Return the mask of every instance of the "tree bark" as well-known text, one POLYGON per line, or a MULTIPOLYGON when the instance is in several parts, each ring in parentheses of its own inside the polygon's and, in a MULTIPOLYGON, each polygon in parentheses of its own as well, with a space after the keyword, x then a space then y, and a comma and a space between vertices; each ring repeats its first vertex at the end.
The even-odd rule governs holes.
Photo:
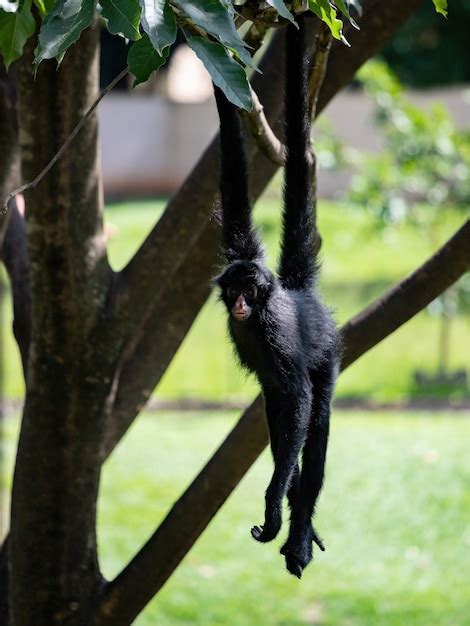
MULTIPOLYGON (((245 413, 200 473, 172 508, 160 526, 131 562, 106 589, 100 610, 99 626, 127 626, 161 588, 268 443, 268 436, 262 396, 258 396, 245 413)), ((342 330, 344 342, 343 370, 413 316, 470 269, 470 219, 432 258, 345 325, 342 330)))
MULTIPOLYGON (((15 187, 19 179, 19 158, 17 124, 16 107, 16 95, 13 80, 7 73, 3 65, 0 60, 0 136, 2 140, 2 149, 0 153, 0 192, 2 200, 11 189, 15 187)), ((9 213, 4 214, 0 212, 0 257, 1 255, 2 245, 9 219, 9 213)))
MULTIPOLYGON (((176 195, 170 200, 162 220, 156 225, 141 248, 119 278, 121 295, 121 315, 125 317, 127 309, 132 309, 135 328, 129 341, 132 345, 127 351, 123 360, 114 404, 111 408, 105 451, 108 455, 124 434, 148 399, 170 362, 209 294, 210 279, 217 261, 218 233, 210 219, 218 193, 217 176, 219 157, 219 139, 217 135, 176 195), (172 227, 179 232, 178 238, 169 245, 172 227), (163 342, 164 328, 172 330, 163 342), (156 281, 155 272, 157 267, 163 268, 156 281), (165 263, 159 267, 162 255, 167 255, 165 263), (132 307, 137 301, 141 308, 132 307), (163 239, 165 246, 159 248, 163 239)), ((347 33, 351 48, 335 42, 330 52, 328 66, 317 104, 318 116, 338 91, 350 82, 358 68, 385 45, 388 38, 416 9, 422 0, 411 0, 406 3, 394 0, 385 3, 378 0, 365 0, 360 32, 351 28, 347 33)), ((257 76, 253 85, 265 109, 266 118, 278 137, 283 137, 283 73, 278 69, 283 67, 283 31, 275 34, 262 62, 263 75, 257 76)), ((253 198, 258 198, 277 170, 277 166, 258 152, 252 145, 251 190, 253 198)), ((313 40, 310 49, 313 54, 313 40)))
MULTIPOLYGON (((101 461, 105 406, 111 382, 108 348, 100 343, 99 326, 106 319, 107 303, 113 279, 107 260, 102 222, 102 199, 97 148, 97 119, 92 117, 65 156, 26 199, 26 214, 30 267, 32 322, 26 397, 14 476, 9 544, 10 556, 10 620, 17 626, 48 626, 67 623, 73 626, 89 626, 101 580, 98 568, 96 548, 96 507, 101 461)), ((79 42, 70 49, 59 69, 54 62, 42 62, 34 82, 31 63, 35 41, 28 42, 26 52, 18 66, 18 88, 24 179, 31 180, 62 143, 96 96, 98 84, 98 27, 84 31, 79 42)))

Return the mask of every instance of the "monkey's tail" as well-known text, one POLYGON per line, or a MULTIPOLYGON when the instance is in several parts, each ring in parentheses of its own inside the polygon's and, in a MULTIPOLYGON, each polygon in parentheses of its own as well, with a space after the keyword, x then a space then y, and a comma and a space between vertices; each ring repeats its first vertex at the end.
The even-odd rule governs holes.
POLYGON ((248 169, 240 118, 236 106, 229 102, 223 92, 214 84, 214 89, 220 121, 221 154, 220 186, 222 210, 223 243, 225 256, 229 262, 236 260, 253 260, 263 255, 263 248, 257 232, 253 226, 251 217, 252 209, 249 197, 248 184, 248 169))
POLYGON ((311 287, 314 283, 319 267, 315 254, 315 243, 316 233, 314 217, 314 202, 312 190, 312 161, 310 147, 310 123, 308 93, 308 61, 306 50, 304 18, 300 15, 297 19, 299 29, 292 25, 287 26, 286 41, 285 94, 285 138, 287 153, 284 180, 283 236, 279 269, 279 277, 286 288, 302 289, 311 287))

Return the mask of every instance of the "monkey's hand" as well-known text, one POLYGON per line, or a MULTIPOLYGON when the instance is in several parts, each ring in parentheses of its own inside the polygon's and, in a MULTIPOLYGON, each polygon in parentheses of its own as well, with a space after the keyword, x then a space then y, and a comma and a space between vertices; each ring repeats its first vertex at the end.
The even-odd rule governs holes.
POLYGON ((276 537, 280 530, 282 521, 280 517, 273 520, 269 524, 265 523, 264 525, 258 526, 253 526, 251 530, 251 534, 254 539, 260 542, 264 543, 272 541, 276 537))

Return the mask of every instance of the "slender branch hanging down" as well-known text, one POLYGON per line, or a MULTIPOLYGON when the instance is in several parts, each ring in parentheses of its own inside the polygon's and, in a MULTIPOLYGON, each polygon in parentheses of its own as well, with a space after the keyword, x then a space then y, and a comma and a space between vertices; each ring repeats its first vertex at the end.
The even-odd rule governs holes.
MULTIPOLYGON (((285 149, 282 143, 275 134, 271 128, 264 112, 264 107, 261 103, 257 94, 251 87, 251 94, 253 102, 253 108, 251 112, 245 111, 240 111, 246 126, 256 143, 261 153, 277 165, 283 166, 285 158, 285 149)), ((262 44, 267 31, 270 27, 265 23, 260 23, 254 22, 245 35, 244 40, 250 48, 253 56, 258 51, 262 44)))
MULTIPOLYGON (((264 108, 255 92, 252 89, 253 110, 249 112, 242 110, 241 114, 247 127, 255 141, 260 151, 264 155, 276 165, 283 166, 285 162, 286 154, 285 146, 275 133, 269 124, 264 113, 264 108)), ((313 68, 310 74, 308 89, 309 97, 309 111, 310 119, 314 118, 316 113, 316 107, 320 90, 326 71, 328 56, 331 47, 332 39, 329 28, 318 19, 319 28, 316 38, 316 49, 313 59, 313 68)), ((312 161, 314 156, 312 152, 312 161)))
POLYGON ((285 147, 270 127, 268 122, 264 113, 264 108, 255 92, 251 89, 253 105, 252 111, 242 111, 242 116, 248 129, 256 142, 258 147, 262 153, 276 165, 283 166, 285 161, 286 155, 285 147))
POLYGON ((26 183, 15 189, 7 195, 4 201, 3 207, 0 211, 0 214, 5 215, 8 210, 9 203, 16 195, 35 188, 47 174, 61 157, 71 144, 77 135, 86 123, 100 102, 108 92, 112 90, 114 86, 128 74, 128 68, 126 67, 103 89, 78 123, 60 148, 32 182, 26 183))
POLYGON ((325 75, 328 62, 328 58, 332 42, 331 32, 324 22, 321 22, 319 32, 316 39, 316 49, 314 57, 313 68, 310 75, 308 88, 309 96, 309 107, 310 117, 314 118, 316 113, 318 98, 325 75))
MULTIPOLYGON (((250 406, 206 465, 169 512, 165 519, 141 550, 106 589, 99 610, 97 622, 98 626, 125 626, 131 622, 164 584, 268 443, 262 399, 260 395, 250 406)), ((470 219, 430 258, 415 271, 345 325, 342 330, 345 348, 342 364, 343 370, 374 346, 392 333, 426 306, 470 269, 470 219)))

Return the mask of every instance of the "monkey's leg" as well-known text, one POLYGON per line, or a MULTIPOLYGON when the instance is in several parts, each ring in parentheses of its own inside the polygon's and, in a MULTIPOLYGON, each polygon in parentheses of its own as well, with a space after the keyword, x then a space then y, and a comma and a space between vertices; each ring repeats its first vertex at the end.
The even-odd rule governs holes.
POLYGON ((294 481, 298 481, 298 457, 307 434, 311 403, 311 395, 310 382, 307 384, 297 385, 295 393, 282 393, 266 396, 266 407, 272 440, 272 445, 275 468, 269 485, 266 492, 265 523, 261 526, 254 526, 251 531, 253 537, 260 542, 268 542, 276 537, 282 524, 282 500, 289 489, 289 498, 292 502, 296 499, 297 486, 294 481))
MULTIPOLYGON (((268 423, 271 451, 274 460, 278 448, 279 436, 279 420, 276 410, 276 406, 272 406, 273 397, 271 395, 271 403, 266 399, 266 415, 268 423)), ((296 462, 287 492, 287 497, 290 509, 292 510, 295 504, 300 481, 300 470, 299 463, 296 462)))
POLYGON ((314 512, 315 504, 323 484, 329 429, 330 405, 335 382, 334 368, 327 368, 329 370, 312 374, 312 381, 314 385, 314 398, 312 404, 312 412, 309 430, 303 453, 302 469, 296 502, 292 514, 289 535, 286 543, 280 551, 285 555, 287 569, 293 574, 300 578, 304 569, 312 559, 312 542, 316 542, 323 551, 323 544, 312 526, 312 517, 314 512))

